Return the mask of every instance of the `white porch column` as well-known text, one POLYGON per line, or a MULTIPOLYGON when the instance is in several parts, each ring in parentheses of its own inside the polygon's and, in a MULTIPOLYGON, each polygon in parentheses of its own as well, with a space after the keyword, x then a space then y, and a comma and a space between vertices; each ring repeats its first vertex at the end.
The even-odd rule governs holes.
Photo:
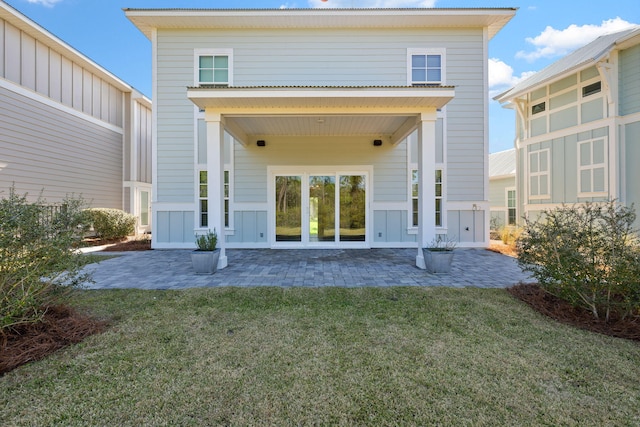
POLYGON ((418 206, 418 253, 416 257, 416 266, 422 269, 426 269, 422 249, 435 238, 435 158, 436 152, 435 148, 436 142, 436 110, 430 112, 422 112, 418 118, 418 206))
POLYGON ((208 228, 211 230, 215 229, 218 236, 218 246, 220 249, 220 254, 217 268, 220 269, 227 267, 224 214, 224 128, 221 114, 206 109, 205 116, 207 135, 207 184, 208 206, 208 228))

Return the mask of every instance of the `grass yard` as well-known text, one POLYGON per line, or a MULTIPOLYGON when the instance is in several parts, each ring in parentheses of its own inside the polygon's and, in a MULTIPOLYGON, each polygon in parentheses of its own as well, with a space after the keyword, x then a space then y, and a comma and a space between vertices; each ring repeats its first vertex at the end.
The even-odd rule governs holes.
POLYGON ((543 317, 502 290, 433 288, 284 288, 210 288, 179 291, 81 291, 75 298, 75 305, 112 320, 112 326, 103 334, 91 336, 80 344, 66 348, 41 361, 22 366, 0 378, 0 426, 65 425, 155 426, 256 425, 446 425, 456 426, 573 425, 588 426, 640 425, 640 347, 637 343, 575 329, 543 317))

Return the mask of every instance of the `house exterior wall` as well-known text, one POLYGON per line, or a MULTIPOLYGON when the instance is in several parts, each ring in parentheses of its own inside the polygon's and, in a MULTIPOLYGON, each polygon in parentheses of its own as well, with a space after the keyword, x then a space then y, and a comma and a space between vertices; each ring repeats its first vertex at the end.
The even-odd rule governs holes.
POLYGON ((627 49, 613 50, 606 58, 606 68, 599 70, 596 65, 565 76, 558 76, 552 83, 531 91, 526 96, 524 110, 527 114, 518 117, 517 166, 519 202, 518 208, 531 219, 537 218, 543 210, 569 204, 590 201, 596 202, 615 199, 628 205, 637 204, 640 199, 640 177, 637 171, 637 163, 640 158, 640 124, 640 44, 627 49), (549 164, 547 178, 549 191, 545 194, 536 193, 533 187, 540 183, 535 171, 538 154, 542 155, 549 164), (601 81, 601 92, 585 95, 585 87, 601 81), (585 163, 590 164, 600 162, 599 172, 585 170, 585 163), (532 107, 545 101, 545 110, 533 115, 532 107), (591 178, 592 185, 584 185, 585 178, 591 178), (615 71, 607 75, 604 69, 610 69, 615 71))
MULTIPOLYGON (((339 85, 407 85, 407 48, 443 49, 446 66, 445 84, 456 86, 456 96, 444 109, 436 129, 445 142, 439 145, 440 168, 444 169, 446 178, 446 200, 452 224, 456 230, 455 237, 463 242, 484 244, 488 220, 485 215, 471 209, 488 209, 486 189, 487 126, 485 85, 486 37, 482 29, 368 29, 172 30, 159 28, 154 37, 156 80, 154 98, 157 108, 157 152, 156 203, 158 219, 169 225, 169 229, 158 228, 158 242, 186 244, 193 242, 193 219, 196 215, 197 162, 202 155, 199 143, 197 110, 186 96, 186 87, 194 85, 194 53, 196 49, 232 49, 233 67, 232 86, 339 85)), ((373 234, 372 242, 399 244, 416 241, 408 226, 410 204, 406 147, 402 143, 388 152, 386 158, 375 153, 384 153, 384 146, 374 150, 355 137, 342 144, 339 139, 319 141, 270 137, 265 150, 255 152, 256 147, 245 148, 236 144, 233 154, 233 204, 266 203, 266 168, 270 165, 291 164, 365 164, 373 166, 372 203, 386 203, 385 208, 372 207, 373 234)), ((244 232, 245 224, 266 222, 264 209, 239 208, 232 215, 235 228, 228 237, 229 242, 246 243, 244 236, 260 236, 259 232, 244 232)))
POLYGON ((6 4, 0 2, 0 197, 5 197, 12 186, 20 194, 28 193, 28 199, 35 202, 41 195, 49 204, 61 203, 69 195, 81 196, 93 207, 125 209, 140 218, 140 191, 151 192, 151 102, 132 88, 6 4))
POLYGON ((516 190, 516 178, 514 174, 513 176, 501 178, 490 178, 489 185, 489 197, 490 205, 491 225, 499 227, 507 225, 508 217, 507 190, 516 190))

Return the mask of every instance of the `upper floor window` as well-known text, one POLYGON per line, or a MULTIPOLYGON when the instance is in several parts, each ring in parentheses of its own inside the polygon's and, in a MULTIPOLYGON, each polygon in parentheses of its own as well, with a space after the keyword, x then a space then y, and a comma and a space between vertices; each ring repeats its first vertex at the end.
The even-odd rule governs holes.
POLYGON ((408 52, 408 81, 409 85, 417 86, 426 85, 438 85, 443 84, 444 66, 444 54, 440 51, 410 49, 408 52))
POLYGON ((195 55, 195 81, 197 85, 213 85, 228 86, 232 85, 232 52, 229 48, 222 50, 196 50, 195 55))
POLYGON ((582 96, 585 97, 601 92, 601 82, 598 81, 598 82, 584 86, 582 89, 582 96))

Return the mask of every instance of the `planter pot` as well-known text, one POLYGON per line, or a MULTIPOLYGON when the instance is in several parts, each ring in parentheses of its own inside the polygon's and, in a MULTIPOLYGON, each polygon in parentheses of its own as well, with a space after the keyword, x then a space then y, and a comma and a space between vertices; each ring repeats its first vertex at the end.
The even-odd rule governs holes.
POLYGON ((193 267, 196 274, 212 274, 216 272, 220 253, 220 249, 217 249, 213 251, 202 251, 198 250, 192 251, 191 255, 191 259, 193 267))
POLYGON ((423 255, 425 263, 426 269, 428 271, 431 273, 441 274, 450 272, 454 254, 453 250, 436 250, 425 248, 423 248, 423 255))

